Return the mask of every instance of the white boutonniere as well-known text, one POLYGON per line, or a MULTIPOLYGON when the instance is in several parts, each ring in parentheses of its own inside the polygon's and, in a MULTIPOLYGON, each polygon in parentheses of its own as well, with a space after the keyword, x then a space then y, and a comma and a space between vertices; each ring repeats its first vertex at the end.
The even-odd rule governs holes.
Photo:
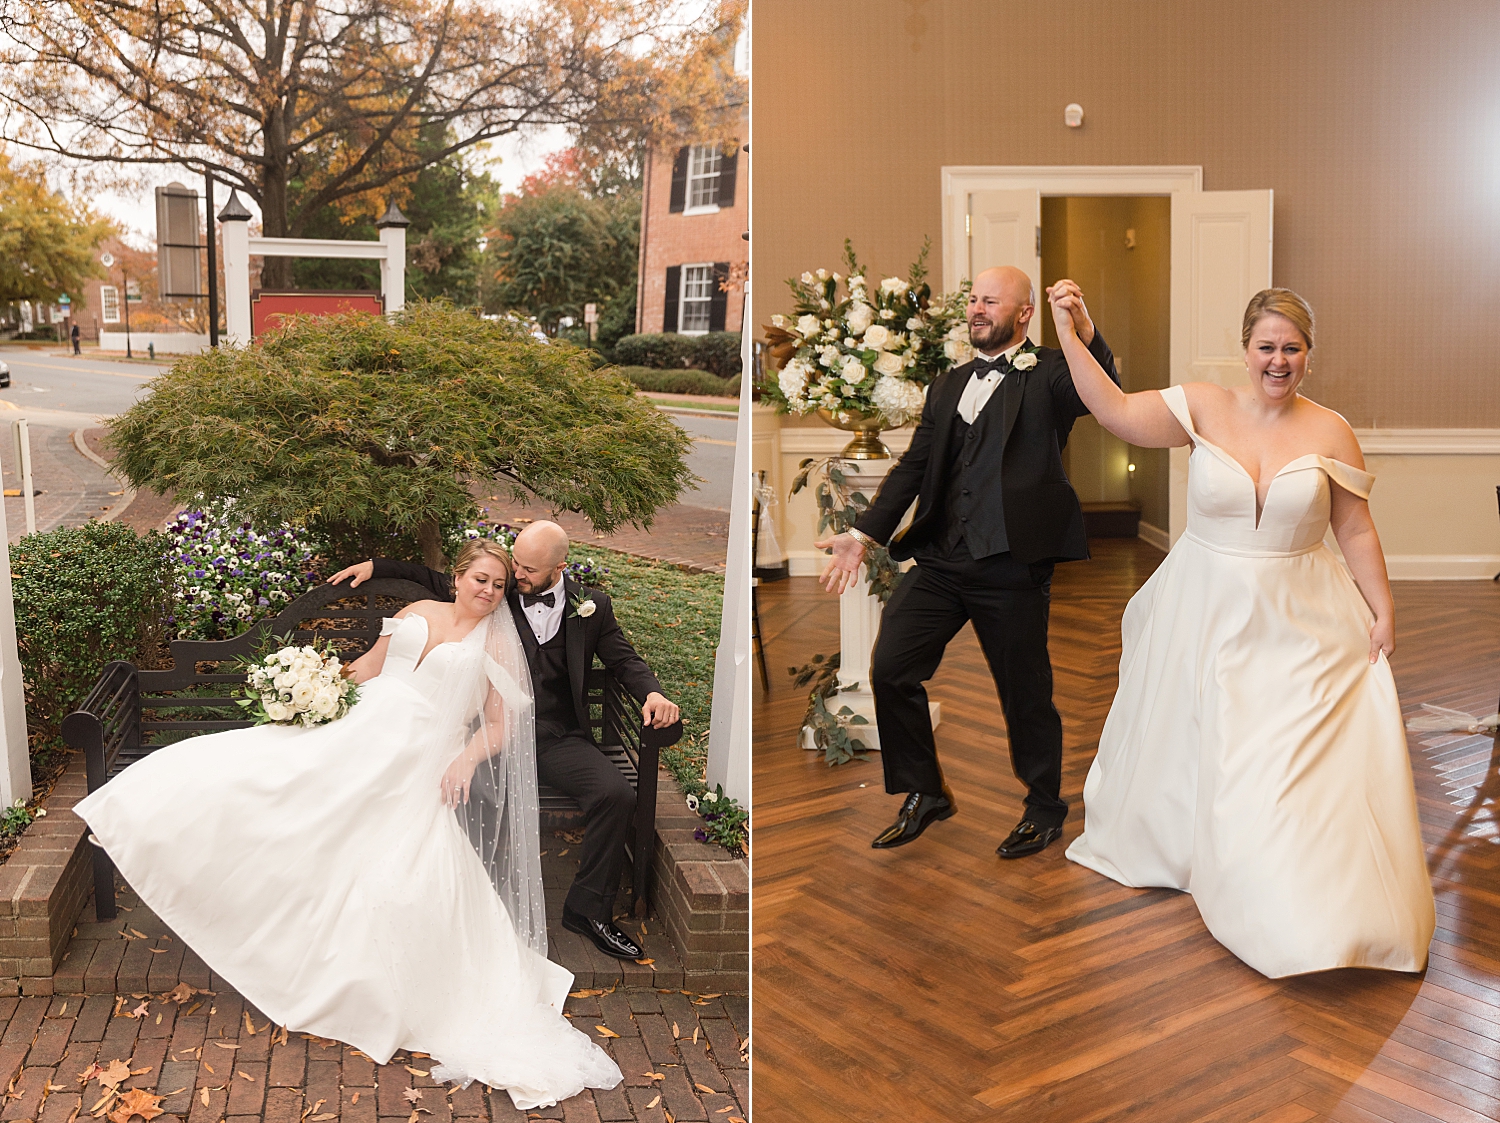
POLYGON ((1012 359, 1011 365, 1017 370, 1024 371, 1034 368, 1038 361, 1034 351, 1020 350, 1012 359))
POLYGON ((570 602, 575 616, 586 619, 594 614, 598 606, 588 594, 581 594, 570 602))

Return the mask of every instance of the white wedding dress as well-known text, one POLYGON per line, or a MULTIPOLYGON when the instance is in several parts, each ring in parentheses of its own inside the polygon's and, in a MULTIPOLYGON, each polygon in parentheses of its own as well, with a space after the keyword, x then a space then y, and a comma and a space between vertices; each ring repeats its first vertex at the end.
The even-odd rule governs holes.
POLYGON ((561 1015, 572 975, 521 939, 465 829, 440 799, 440 777, 465 740, 486 690, 486 619, 463 640, 438 645, 422 659, 428 636, 426 620, 414 614, 386 624, 391 641, 381 674, 363 685, 358 703, 340 720, 312 729, 267 725, 195 738, 156 750, 78 804, 76 809, 144 902, 263 1014, 290 1029, 348 1042, 384 1064, 398 1048, 427 1053, 440 1063, 433 1076, 506 1088, 519 1109, 551 1105, 588 1087, 613 1088, 622 1075, 610 1057, 561 1015))
POLYGON ((1190 891, 1210 933, 1243 961, 1270 978, 1347 966, 1419 971, 1424 967, 1435 919, 1406 743, 1392 673, 1384 657, 1368 662, 1370 612, 1347 568, 1325 544, 1333 485, 1367 498, 1374 477, 1334 459, 1309 454, 1289 462, 1272 480, 1257 524, 1255 485, 1243 466, 1195 433, 1182 388, 1173 386, 1161 395, 1191 437, 1187 531, 1125 609, 1119 687, 1084 787, 1085 829, 1066 856, 1125 885, 1166 887, 1190 891))

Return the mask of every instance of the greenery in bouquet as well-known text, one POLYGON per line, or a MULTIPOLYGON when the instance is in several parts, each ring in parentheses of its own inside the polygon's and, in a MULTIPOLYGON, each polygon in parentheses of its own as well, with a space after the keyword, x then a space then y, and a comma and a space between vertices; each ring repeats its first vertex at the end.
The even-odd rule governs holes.
POLYGON ((965 317, 968 283, 953 293, 934 298, 925 280, 930 238, 905 279, 887 277, 872 288, 849 240, 845 241, 846 276, 820 269, 788 280, 795 304, 792 316, 774 315, 766 332, 773 360, 781 360, 780 370, 769 374, 762 388, 763 398, 776 404, 780 411, 802 414, 822 409, 838 414, 880 414, 890 426, 900 426, 920 414, 926 388, 937 375, 972 356, 965 317))
POLYGON ((310 727, 327 723, 344 716, 358 699, 358 686, 341 675, 342 663, 328 640, 319 639, 308 645, 291 645, 287 636, 273 640, 281 647, 271 653, 240 664, 239 669, 248 676, 243 690, 246 696, 237 702, 258 725, 269 723, 310 727))
POLYGON ((182 639, 213 640, 235 636, 257 621, 280 612, 285 605, 315 585, 319 579, 312 566, 320 548, 305 529, 285 525, 263 532, 234 511, 232 501, 222 501, 179 514, 167 528, 168 549, 165 558, 173 577, 173 596, 164 622, 170 634, 182 639))

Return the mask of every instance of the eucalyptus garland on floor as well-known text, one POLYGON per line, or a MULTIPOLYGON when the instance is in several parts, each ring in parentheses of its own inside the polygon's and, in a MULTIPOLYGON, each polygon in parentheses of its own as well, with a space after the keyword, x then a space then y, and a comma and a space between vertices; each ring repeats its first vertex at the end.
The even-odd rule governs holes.
MULTIPOLYGON (((840 652, 830 656, 816 655, 805 666, 788 668, 796 689, 810 687, 808 706, 801 728, 810 734, 816 747, 830 766, 854 760, 868 760, 866 743, 850 732, 850 728, 869 724, 867 719, 847 706, 833 708, 830 704, 842 689, 838 680, 840 652)), ((814 476, 822 476, 813 487, 819 512, 818 535, 845 533, 870 506, 869 497, 851 487, 848 478, 853 466, 839 456, 820 459, 808 458, 801 462, 789 494, 794 496, 807 487, 814 476)), ((886 604, 900 580, 900 569, 885 547, 867 548, 864 564, 869 594, 886 604)))

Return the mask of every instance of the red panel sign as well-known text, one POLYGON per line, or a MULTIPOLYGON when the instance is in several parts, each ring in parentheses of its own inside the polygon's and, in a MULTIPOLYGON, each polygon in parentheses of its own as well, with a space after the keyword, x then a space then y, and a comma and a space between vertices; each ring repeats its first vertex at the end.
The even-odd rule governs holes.
POLYGON ((340 292, 318 291, 284 292, 257 290, 252 296, 252 336, 258 338, 265 332, 280 327, 288 315, 312 315, 319 316, 357 311, 379 316, 383 313, 383 299, 381 293, 362 291, 340 292))

